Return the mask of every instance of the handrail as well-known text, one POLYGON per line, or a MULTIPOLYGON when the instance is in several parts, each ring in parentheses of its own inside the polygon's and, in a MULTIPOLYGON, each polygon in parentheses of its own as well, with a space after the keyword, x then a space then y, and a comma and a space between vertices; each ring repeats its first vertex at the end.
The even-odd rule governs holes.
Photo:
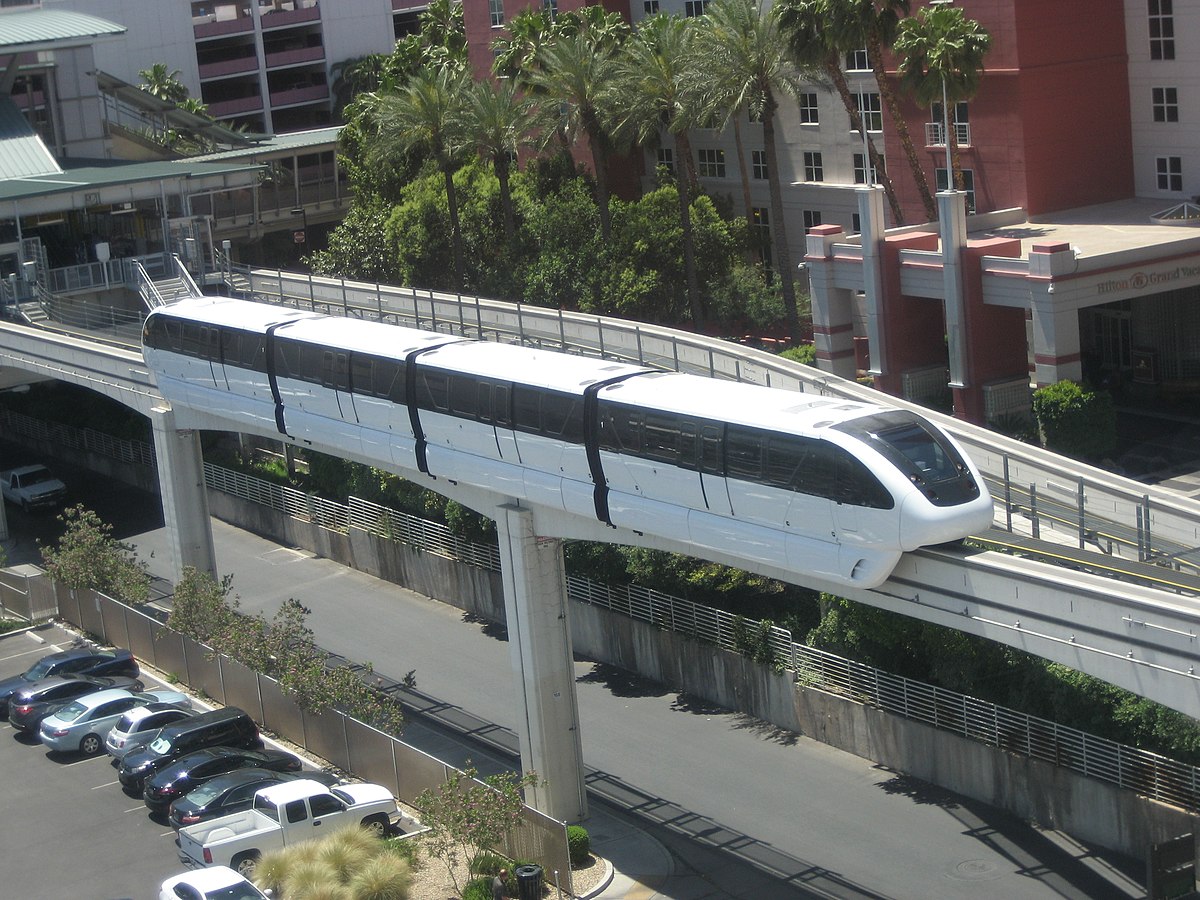
POLYGON ((173 261, 176 275, 190 291, 192 296, 202 296, 203 292, 198 286, 190 273, 178 254, 173 253, 171 257, 173 261))
POLYGON ((130 266, 139 295, 149 311, 165 305, 165 301, 155 284, 146 271, 140 260, 131 259, 130 266))

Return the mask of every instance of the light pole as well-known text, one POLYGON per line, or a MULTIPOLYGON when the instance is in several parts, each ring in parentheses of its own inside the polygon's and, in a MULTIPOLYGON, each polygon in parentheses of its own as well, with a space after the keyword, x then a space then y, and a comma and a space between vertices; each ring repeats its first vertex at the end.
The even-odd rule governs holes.
MULTIPOLYGON (((941 76, 943 99, 944 138, 946 149, 947 191, 955 191, 955 186, 951 150, 950 125, 946 77, 944 69, 941 76)), ((929 5, 940 7, 953 5, 954 0, 929 0, 929 5)))

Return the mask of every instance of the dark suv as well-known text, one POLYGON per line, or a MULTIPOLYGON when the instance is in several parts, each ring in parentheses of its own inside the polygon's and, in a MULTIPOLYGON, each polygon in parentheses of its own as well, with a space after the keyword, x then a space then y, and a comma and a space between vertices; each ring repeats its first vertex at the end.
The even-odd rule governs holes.
POLYGON ((193 751, 218 746, 242 748, 259 748, 263 746, 256 723, 246 712, 236 707, 228 707, 199 714, 162 728, 150 742, 128 753, 121 761, 118 773, 120 783, 127 793, 141 795, 148 777, 174 760, 193 751))
POLYGON ((136 679, 140 673, 140 668, 130 651, 122 649, 110 650, 97 650, 86 646, 46 655, 22 674, 0 681, 0 717, 7 718, 9 700, 13 693, 28 686, 33 682, 55 675, 123 676, 136 679))

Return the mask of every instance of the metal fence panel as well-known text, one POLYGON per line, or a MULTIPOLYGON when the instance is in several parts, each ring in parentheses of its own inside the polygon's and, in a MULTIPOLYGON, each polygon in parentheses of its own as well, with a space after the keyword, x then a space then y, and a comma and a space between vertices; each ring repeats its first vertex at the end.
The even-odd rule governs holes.
POLYGON ((257 721, 264 724, 266 716, 262 694, 262 677, 251 668, 222 654, 216 658, 219 665, 224 705, 240 707, 257 721))
POLYGON ((258 696, 261 700, 262 716, 260 720, 266 730, 281 734, 292 734, 303 735, 305 730, 305 718, 303 712, 296 702, 283 691, 280 684, 272 678, 257 674, 256 681, 258 696))
POLYGON ((226 697, 221 674, 221 665, 219 660, 211 649, 195 642, 184 641, 185 663, 185 680, 195 690, 228 705, 241 705, 232 703, 226 697))

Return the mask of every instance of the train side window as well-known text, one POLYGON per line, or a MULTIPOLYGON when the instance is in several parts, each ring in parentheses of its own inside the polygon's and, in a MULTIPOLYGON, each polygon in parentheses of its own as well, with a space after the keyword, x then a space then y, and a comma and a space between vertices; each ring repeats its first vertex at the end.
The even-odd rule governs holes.
POLYGON ((479 417, 480 408, 479 383, 472 375, 452 375, 449 380, 449 394, 448 399, 450 412, 457 416, 470 419, 475 419, 479 417))
POLYGON ((559 438, 567 442, 583 443, 583 427, 581 403, 580 398, 570 395, 551 392, 545 392, 542 397, 541 409, 542 413, 541 433, 547 436, 559 438))
POLYGON ((836 490, 834 498, 837 502, 851 505, 882 509, 890 509, 894 507, 894 499, 878 479, 863 463, 844 451, 839 451, 836 462, 836 490))
POLYGON ((204 343, 204 327, 198 323, 192 322, 184 322, 182 330, 181 351, 186 355, 197 358, 202 358, 204 343))
POLYGON ((225 364, 244 369, 261 372, 265 371, 265 348, 263 335, 237 329, 226 328, 221 330, 221 355, 225 364))
POLYGON ((540 395, 535 389, 520 385, 514 384, 512 388, 512 423, 515 430, 531 433, 539 433, 541 425, 540 404, 540 395))
POLYGON ((449 379, 446 373, 436 370, 422 370, 417 373, 417 400, 419 408, 442 412, 446 412, 448 408, 449 379))
POLYGON ((401 376, 402 368, 400 364, 393 360, 380 358, 371 358, 371 370, 370 391, 374 396, 387 399, 393 399, 399 403, 404 404, 404 381, 401 376))
POLYGON ((801 493, 824 497, 828 499, 836 499, 836 454, 840 452, 836 447, 824 441, 814 440, 805 442, 803 458, 797 471, 793 489, 801 493))
POLYGON ((802 481, 801 474, 810 448, 805 446, 811 442, 789 435, 771 435, 768 440, 765 472, 766 482, 770 485, 790 490, 797 490, 802 481))
POLYGON ((643 430, 642 456, 649 459, 674 464, 679 460, 680 450, 680 425, 677 415, 655 411, 646 411, 643 430))
POLYGON ((599 446, 602 450, 636 456, 641 450, 641 427, 642 415, 639 409, 617 404, 605 404, 601 410, 599 446))
POLYGON ((762 480, 764 437, 760 432, 740 427, 730 427, 727 432, 726 441, 726 465, 728 477, 757 482, 762 480))
POLYGON ((350 377, 356 394, 372 396, 380 396, 376 382, 376 368, 379 361, 372 357, 359 353, 353 353, 350 358, 350 377))
POLYGON ((179 331, 177 322, 168 318, 164 315, 157 315, 148 319, 144 331, 143 340, 146 345, 152 348, 178 351, 180 341, 172 335, 178 335, 179 331))
POLYGON ((274 341, 275 368, 278 376, 295 379, 301 379, 301 345, 295 342, 277 337, 274 341))
POLYGON ((700 448, 699 470, 705 474, 724 475, 723 454, 723 427, 715 424, 706 423, 701 426, 699 438, 700 448))
POLYGON ((350 387, 350 377, 349 354, 343 351, 323 350, 321 355, 320 376, 320 384, 324 387, 341 391, 348 391, 350 387))
POLYGON ((297 377, 310 383, 317 384, 324 384, 324 379, 325 351, 318 345, 301 344, 300 349, 300 365, 297 377))
POLYGON ((497 426, 508 427, 512 426, 511 391, 510 386, 505 384, 495 385, 492 403, 492 411, 494 422, 497 426))

